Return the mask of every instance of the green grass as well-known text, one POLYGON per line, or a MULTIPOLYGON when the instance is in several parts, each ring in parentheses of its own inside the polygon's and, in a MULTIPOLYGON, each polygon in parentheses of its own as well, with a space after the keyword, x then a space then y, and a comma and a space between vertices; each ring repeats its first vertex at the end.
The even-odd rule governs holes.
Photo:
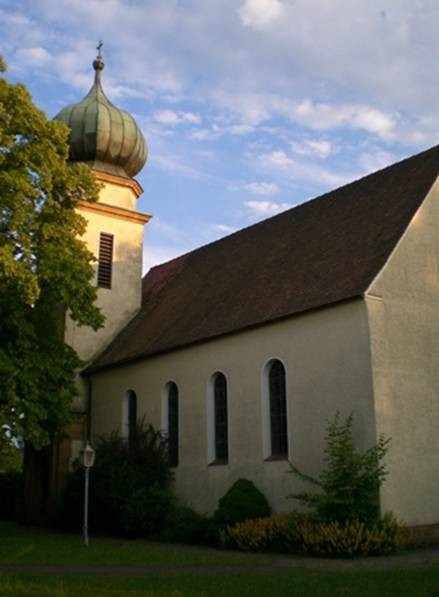
POLYGON ((204 576, 201 569, 198 576, 152 576, 132 578, 114 577, 109 578, 93 577, 78 577, 72 578, 0 576, 0 595, 5 597, 14 596, 51 597, 66 596, 94 597, 99 596, 172 596, 176 597, 193 595, 254 597, 265 596, 330 597, 431 597, 439 596, 439 572, 437 568, 429 568, 383 572, 315 573, 299 571, 290 574, 258 576, 254 575, 204 576))
POLYGON ((336 562, 329 572, 327 563, 318 570, 314 568, 277 566, 278 556, 220 552, 215 550, 159 544, 139 540, 135 541, 92 537, 89 548, 83 547, 80 536, 15 527, 0 529, 0 563, 21 564, 51 564, 85 566, 80 574, 62 573, 47 575, 43 572, 0 573, 0 597, 19 596, 45 597, 168 596, 174 597, 199 595, 243 597, 247 596, 350 597, 439 597, 439 565, 406 565, 396 559, 386 570, 381 566, 365 569, 361 563, 348 571, 336 562), (121 576, 111 574, 111 565, 168 565, 169 571, 162 573, 156 568, 144 573, 138 570, 127 571, 121 576), (109 574, 97 574, 87 570, 86 565, 109 565, 109 574), (221 566, 233 566, 233 571, 227 573, 221 566))
POLYGON ((201 564, 224 565, 237 563, 246 561, 246 556, 242 554, 222 552, 218 550, 204 550, 200 548, 153 543, 142 540, 132 540, 95 537, 91 536, 88 548, 83 545, 81 536, 16 527, 0 529, 0 563, 16 564, 20 563, 39 564, 116 564, 121 565, 140 564, 166 564, 173 565, 190 564, 194 565, 201 564))

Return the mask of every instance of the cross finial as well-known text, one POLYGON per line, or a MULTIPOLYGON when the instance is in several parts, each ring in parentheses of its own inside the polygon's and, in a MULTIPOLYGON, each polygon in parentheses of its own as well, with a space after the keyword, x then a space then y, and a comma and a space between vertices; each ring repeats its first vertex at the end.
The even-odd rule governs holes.
POLYGON ((98 50, 98 58, 102 58, 101 50, 103 46, 103 41, 101 40, 100 39, 98 45, 96 49, 98 50))

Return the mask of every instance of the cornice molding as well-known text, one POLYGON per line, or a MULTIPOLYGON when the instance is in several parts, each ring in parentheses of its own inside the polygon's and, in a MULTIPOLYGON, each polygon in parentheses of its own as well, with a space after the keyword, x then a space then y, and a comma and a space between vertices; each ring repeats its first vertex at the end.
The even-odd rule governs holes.
POLYGON ((129 210, 124 208, 112 206, 104 203, 98 202, 93 203, 80 200, 82 201, 78 201, 78 208, 81 210, 88 211, 116 218, 143 224, 147 223, 152 217, 151 215, 129 210))
POLYGON ((143 189, 139 183, 134 179, 121 177, 107 173, 92 169, 93 174, 99 181, 106 182, 130 188, 133 191, 137 198, 143 193, 143 189))

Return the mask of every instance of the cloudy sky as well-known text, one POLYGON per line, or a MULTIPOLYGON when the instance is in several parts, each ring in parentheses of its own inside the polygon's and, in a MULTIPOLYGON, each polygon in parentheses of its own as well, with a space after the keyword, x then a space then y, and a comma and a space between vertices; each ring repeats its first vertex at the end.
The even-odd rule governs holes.
POLYGON ((93 82, 92 64, 98 40, 104 39, 104 89, 112 102, 132 113, 143 131, 149 146, 149 161, 138 178, 145 191, 137 207, 155 216, 145 229, 145 269, 301 202, 432 145, 439 141, 439 81, 437 29, 439 22, 439 1, 433 0, 0 0, 0 51, 7 61, 9 80, 25 82, 39 107, 51 118, 66 104, 81 100, 93 82))

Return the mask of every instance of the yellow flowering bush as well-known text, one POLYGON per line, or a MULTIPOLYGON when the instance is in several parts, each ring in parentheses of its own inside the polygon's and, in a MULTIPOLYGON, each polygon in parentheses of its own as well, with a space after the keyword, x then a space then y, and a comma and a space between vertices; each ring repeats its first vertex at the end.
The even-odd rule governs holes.
POLYGON ((300 545, 300 536, 297 532, 297 524, 294 524, 296 516, 293 514, 274 514, 268 517, 254 519, 250 519, 232 526, 228 526, 220 532, 220 545, 224 547, 235 547, 244 551, 260 551, 264 550, 295 551, 295 547, 300 545))
POLYGON ((275 514, 269 517, 250 520, 231 526, 226 527, 220 534, 220 542, 223 547, 234 547, 244 551, 257 551, 270 550, 330 557, 346 557, 376 555, 388 553, 403 545, 404 537, 404 531, 402 526, 392 515, 388 514, 370 525, 360 521, 334 522, 319 522, 307 516, 291 513, 289 514, 275 514))

